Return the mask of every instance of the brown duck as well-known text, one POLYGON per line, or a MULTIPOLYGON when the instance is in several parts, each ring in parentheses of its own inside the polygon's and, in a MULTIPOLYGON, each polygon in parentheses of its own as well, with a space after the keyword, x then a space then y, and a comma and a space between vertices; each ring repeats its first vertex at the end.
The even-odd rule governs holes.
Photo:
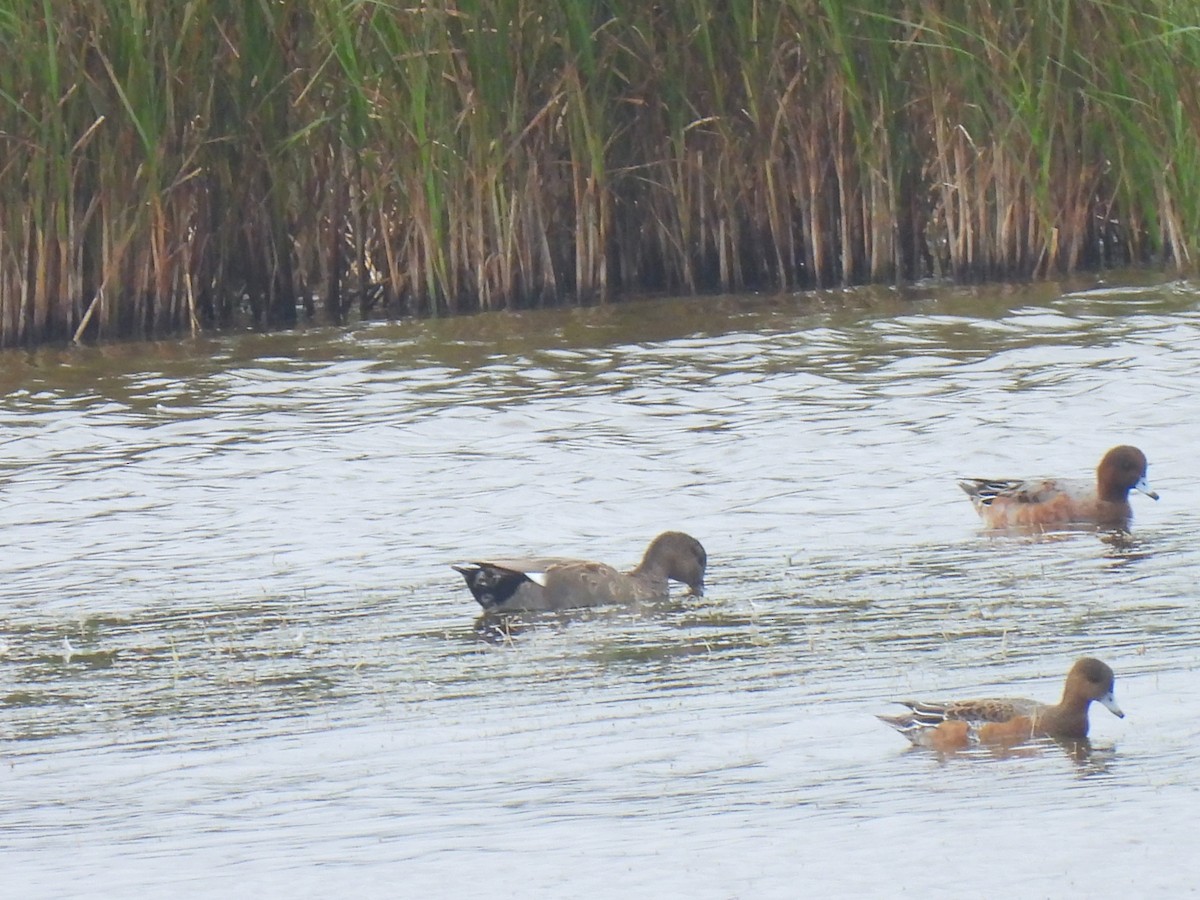
POLYGON ((650 544, 638 566, 625 573, 603 563, 563 558, 492 559, 452 566, 463 575, 469 590, 485 611, 555 610, 615 603, 629 603, 654 600, 669 596, 668 580, 686 584, 695 595, 702 595, 707 558, 704 548, 695 538, 681 532, 669 531, 658 535, 650 544))
POLYGON ((991 528, 1044 528, 1072 524, 1092 524, 1121 527, 1127 526, 1133 515, 1128 496, 1131 489, 1157 500, 1159 495, 1150 488, 1147 481, 1147 459, 1142 451, 1133 446, 1121 445, 1109 450, 1098 465, 1095 481, 1060 478, 1028 479, 995 479, 975 478, 959 480, 959 485, 968 495, 985 525, 991 528))
POLYGON ((1121 719, 1125 716, 1114 699, 1114 674, 1110 667, 1098 659, 1086 657, 1076 661, 1068 674, 1061 701, 1055 705, 1048 705, 1025 699, 982 699, 946 702, 898 701, 910 711, 894 716, 877 716, 883 721, 900 731, 915 745, 943 751, 963 749, 975 743, 1008 746, 1036 737, 1047 737, 1063 740, 1083 740, 1089 731, 1088 708, 1093 701, 1100 703, 1121 719))

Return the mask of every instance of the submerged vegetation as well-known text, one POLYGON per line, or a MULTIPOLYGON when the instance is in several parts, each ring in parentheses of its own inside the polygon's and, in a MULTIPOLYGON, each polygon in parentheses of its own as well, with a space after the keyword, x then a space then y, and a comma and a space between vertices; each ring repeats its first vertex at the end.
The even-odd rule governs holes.
POLYGON ((0 343, 167 334, 220 326, 248 315, 262 326, 287 326, 299 315, 428 314, 604 298, 620 292, 779 289, 947 275, 959 278, 1022 277, 1154 260, 1186 267, 1200 246, 1200 5, 1179 0, 960 3, 956 0, 689 0, 665 5, 619 0, 440 0, 402 5, 364 0, 36 0, 10 0, 0 16, 0 343))

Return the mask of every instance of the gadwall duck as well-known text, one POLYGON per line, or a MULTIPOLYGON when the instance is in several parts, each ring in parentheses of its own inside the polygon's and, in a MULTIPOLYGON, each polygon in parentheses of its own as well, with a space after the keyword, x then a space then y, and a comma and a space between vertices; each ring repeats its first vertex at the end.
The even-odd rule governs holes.
POLYGON ((694 538, 681 532, 670 531, 659 535, 651 542, 638 566, 626 573, 602 563, 562 558, 493 559, 452 566, 463 575, 469 590, 485 611, 534 610, 554 610, 614 603, 628 603, 665 598, 668 594, 668 579, 686 584, 695 595, 702 595, 707 558, 703 546, 694 538))
POLYGON ((1025 699, 982 699, 946 702, 898 701, 909 709, 901 715, 877 717, 901 732, 915 745, 940 750, 962 749, 974 743, 1011 746, 1033 737, 1047 737, 1063 740, 1084 740, 1089 731, 1088 708, 1093 701, 1099 702, 1119 718, 1125 717, 1114 697, 1114 674, 1110 667, 1098 659, 1086 657, 1076 661, 1067 676, 1061 701, 1055 705, 1048 705, 1025 699))
POLYGON ((1158 494, 1150 489, 1147 482, 1147 461, 1143 452, 1135 447, 1122 444, 1109 450, 1098 465, 1095 483, 1074 479, 993 479, 973 478, 959 481, 960 487, 967 493, 986 526, 993 528, 1018 527, 1045 527, 1070 524, 1092 524, 1112 526, 1126 526, 1133 514, 1127 496, 1132 489, 1158 500, 1158 494))

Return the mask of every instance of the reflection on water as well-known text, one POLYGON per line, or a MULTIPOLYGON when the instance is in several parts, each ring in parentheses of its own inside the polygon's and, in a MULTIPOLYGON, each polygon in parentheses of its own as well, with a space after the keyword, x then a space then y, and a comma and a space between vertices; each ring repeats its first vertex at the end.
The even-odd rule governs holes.
POLYGON ((938 895, 995 876, 1023 896, 1191 887, 1189 835, 1197 741, 1197 632, 1193 397, 1200 385, 1200 292, 1191 283, 1138 283, 947 288, 676 300, 169 344, 7 355, 0 362, 0 598, 0 761, 10 776, 0 832, 7 870, 34 897, 134 891, 344 893, 347 884, 402 883, 407 895, 470 892, 477 895, 795 896, 797 883, 825 893, 894 893, 901 872, 905 889, 938 895), (625 608, 483 618, 449 563, 499 549, 636 562, 649 537, 669 528, 697 535, 709 551, 708 594, 625 608), (1053 694, 1069 661, 1090 654, 1112 663, 1126 720, 1095 719, 1088 753, 1037 744, 1007 755, 917 753, 873 717, 896 695, 1053 694), (1159 504, 1135 495, 1132 534, 1068 531, 1036 535, 985 533, 954 477, 975 472, 1087 475, 1104 449, 1126 441, 1146 450, 1159 504), (937 846, 936 872, 911 864, 937 846))
POLYGON ((1104 778, 1111 775, 1110 769, 1119 759, 1115 744, 1097 745, 1087 739, 1077 740, 1058 740, 1047 738, 1040 738, 1015 746, 999 744, 978 745, 956 750, 937 750, 911 745, 902 752, 913 756, 932 759, 943 765, 955 764, 976 765, 1014 760, 1025 760, 1065 758, 1076 766, 1078 776, 1088 778, 1104 778))

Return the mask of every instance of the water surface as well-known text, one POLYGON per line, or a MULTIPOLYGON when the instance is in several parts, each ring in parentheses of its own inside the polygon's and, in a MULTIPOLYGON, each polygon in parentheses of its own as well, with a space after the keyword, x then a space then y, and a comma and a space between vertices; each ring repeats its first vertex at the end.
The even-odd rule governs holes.
POLYGON ((1200 663, 1194 397, 1200 393, 1200 286, 1132 273, 1116 282, 643 301, 615 306, 0 357, 0 763, 7 800, 0 808, 6 891, 25 897, 128 896, 136 892, 198 896, 630 896, 963 895, 999 879, 1013 896, 1180 893, 1200 883, 1191 837, 1197 797, 1200 663), (653 535, 670 527, 697 535, 710 553, 707 597, 518 620, 487 629, 450 562, 493 554, 550 551, 632 565, 653 535), (895 697, 1012 693, 1054 700, 1073 658, 1086 653, 1113 665, 1125 720, 1093 711, 1093 753, 1076 759, 1054 745, 1007 757, 916 753, 873 717, 895 697), (988 535, 954 482, 955 475, 1087 474, 1110 445, 1140 445, 1162 501, 1136 496, 1133 534, 988 535))

